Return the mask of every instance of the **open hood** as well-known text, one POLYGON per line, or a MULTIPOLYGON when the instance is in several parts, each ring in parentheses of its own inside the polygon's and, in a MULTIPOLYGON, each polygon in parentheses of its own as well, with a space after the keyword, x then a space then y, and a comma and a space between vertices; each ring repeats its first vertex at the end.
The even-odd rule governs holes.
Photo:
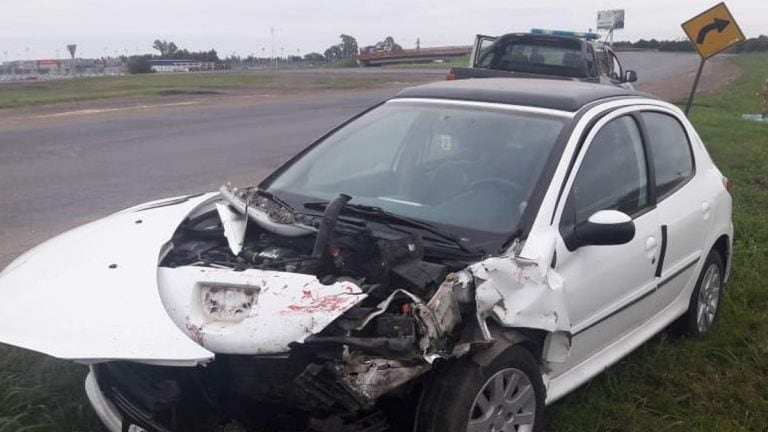
POLYGON ((191 366, 212 360, 215 353, 278 353, 287 351, 289 343, 303 341, 311 332, 319 331, 365 297, 355 283, 342 281, 324 286, 313 276, 274 272, 157 268, 168 247, 175 231, 186 218, 210 207, 221 197, 213 193, 153 202, 126 210, 67 232, 34 248, 10 264, 0 275, 0 342, 83 363, 93 363, 119 359, 166 365, 191 366), (247 287, 253 307, 249 315, 222 317, 205 309, 205 303, 231 299, 232 294, 222 287, 247 287))
POLYGON ((171 365, 192 365, 212 359, 214 354, 197 344, 183 333, 168 316, 158 292, 157 269, 159 254, 181 221, 195 208, 216 195, 210 194, 189 198, 173 199, 135 207, 74 229, 37 246, 10 264, 0 275, 0 342, 44 353, 55 357, 88 363, 118 359, 159 362, 171 365))

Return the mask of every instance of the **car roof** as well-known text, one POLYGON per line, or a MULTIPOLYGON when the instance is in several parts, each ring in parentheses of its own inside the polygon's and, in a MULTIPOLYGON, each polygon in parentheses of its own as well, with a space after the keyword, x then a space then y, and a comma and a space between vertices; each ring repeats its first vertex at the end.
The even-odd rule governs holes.
POLYGON ((571 80, 562 80, 535 78, 480 78, 437 82, 405 89, 398 93, 394 98, 420 98, 443 99, 495 103, 543 108, 572 112, 576 112, 586 105, 606 99, 635 97, 656 98, 647 94, 610 85, 588 83, 571 80))
POLYGON ((508 33, 497 37, 495 41, 505 41, 508 39, 519 39, 523 40, 528 39, 542 40, 546 39, 555 40, 566 40, 578 42, 583 45, 591 45, 597 47, 602 47, 606 49, 612 50, 611 47, 598 39, 592 39, 562 34, 540 33, 529 33, 520 32, 516 33, 508 33))

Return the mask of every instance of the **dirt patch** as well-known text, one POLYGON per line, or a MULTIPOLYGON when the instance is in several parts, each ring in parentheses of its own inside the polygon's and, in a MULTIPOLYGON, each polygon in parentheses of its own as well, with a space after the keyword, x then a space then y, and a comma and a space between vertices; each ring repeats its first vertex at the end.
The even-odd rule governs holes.
POLYGON ((185 95, 192 96, 209 95, 213 95, 222 94, 218 91, 206 90, 181 90, 177 89, 175 90, 165 90, 157 92, 161 96, 168 96, 185 95))
POLYGON ((754 179, 751 183, 755 188, 763 190, 768 190, 768 181, 761 179, 754 179))
MULTIPOLYGON (((668 101, 673 102, 685 100, 689 95, 697 71, 696 67, 687 71, 671 75, 665 78, 646 83, 640 83, 636 86, 637 90, 649 93, 668 101)), ((741 68, 731 61, 731 55, 721 55, 710 60, 705 64, 701 80, 696 94, 715 92, 722 89, 740 76, 743 72, 741 68)))

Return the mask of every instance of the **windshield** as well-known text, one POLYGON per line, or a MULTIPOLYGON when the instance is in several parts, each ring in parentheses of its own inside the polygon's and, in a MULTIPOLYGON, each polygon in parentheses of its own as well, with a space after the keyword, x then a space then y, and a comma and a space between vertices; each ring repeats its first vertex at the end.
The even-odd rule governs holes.
POLYGON ((482 54, 479 60, 479 66, 494 69, 530 73, 539 73, 580 78, 586 77, 586 64, 580 41, 566 38, 547 38, 515 37, 501 39, 482 54))
POLYGON ((463 106, 459 104, 392 101, 380 106, 350 123, 311 149, 266 185, 269 191, 288 201, 298 209, 303 203, 330 200, 343 193, 353 196, 351 203, 374 206, 408 217, 432 223, 488 233, 510 233, 515 230, 544 164, 564 124, 561 118, 508 110, 497 110, 463 106))

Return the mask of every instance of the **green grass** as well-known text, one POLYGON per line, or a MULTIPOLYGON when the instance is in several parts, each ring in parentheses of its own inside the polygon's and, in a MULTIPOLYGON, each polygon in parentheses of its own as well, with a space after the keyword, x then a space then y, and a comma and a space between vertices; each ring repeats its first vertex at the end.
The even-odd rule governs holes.
POLYGON ((389 84, 396 80, 377 77, 362 76, 358 77, 310 76, 299 76, 267 74, 207 73, 196 73, 180 74, 156 74, 132 75, 117 77, 95 77, 6 84, 0 85, 0 109, 26 106, 100 99, 145 96, 158 96, 170 94, 205 94, 237 89, 276 88, 287 90, 298 88, 365 88, 389 84))
MULTIPOLYGON (((768 431, 768 284, 762 279, 768 266, 768 219, 765 214, 768 204, 768 125, 742 121, 739 114, 759 112, 760 101, 755 95, 768 75, 768 55, 745 55, 735 59, 746 73, 725 90, 713 95, 699 96, 694 104, 693 121, 718 165, 731 180, 735 187, 734 218, 736 229, 732 282, 727 288, 719 323, 705 339, 696 340, 671 338, 662 334, 588 384, 549 408, 547 414, 546 431, 768 431)), ((87 403, 82 388, 85 368, 14 348, 0 346, 0 432, 23 431, 98 431, 98 424, 87 403)))
POLYGON ((101 426, 87 401, 83 386, 86 371, 85 367, 62 361, 38 354, 0 345, 0 432, 35 431, 51 432, 58 431, 101 431, 101 426))

